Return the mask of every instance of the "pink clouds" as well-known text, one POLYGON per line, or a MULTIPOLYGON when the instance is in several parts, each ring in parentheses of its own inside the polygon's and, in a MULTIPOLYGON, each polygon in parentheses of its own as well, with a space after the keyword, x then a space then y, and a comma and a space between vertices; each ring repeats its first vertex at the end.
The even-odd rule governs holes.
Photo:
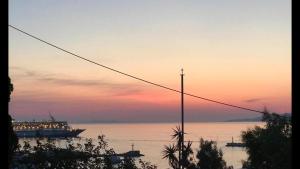
MULTIPOLYGON (((26 119, 34 117, 39 119, 48 117, 48 112, 54 112, 59 118, 70 119, 74 121, 90 121, 96 119, 106 121, 175 121, 179 118, 178 114, 180 111, 180 94, 151 86, 143 85, 136 83, 127 83, 115 82, 110 80, 80 79, 68 76, 52 74, 43 74, 19 68, 17 70, 23 70, 23 74, 13 74, 12 81, 15 87, 10 105, 10 113, 17 118, 26 119)), ((253 116, 257 114, 216 104, 187 96, 185 98, 185 104, 187 119, 192 121, 199 120, 218 120, 228 118, 228 115, 239 117, 253 116)), ((210 98, 251 108, 262 110, 265 104, 271 111, 290 112, 290 98, 284 98, 260 97, 246 98, 241 98, 241 94, 236 92, 226 96, 217 98, 209 97, 210 98)), ((200 92, 204 95, 210 91, 200 92)), ((193 89, 197 92, 197 87, 193 89)))

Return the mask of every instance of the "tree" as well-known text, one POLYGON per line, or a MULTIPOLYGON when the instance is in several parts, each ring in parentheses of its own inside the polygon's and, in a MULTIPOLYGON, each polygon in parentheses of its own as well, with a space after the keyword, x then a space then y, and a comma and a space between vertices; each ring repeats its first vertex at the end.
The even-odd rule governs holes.
POLYGON ((46 141, 41 139, 36 140, 36 146, 31 146, 28 141, 24 141, 23 147, 19 149, 16 153, 18 153, 18 158, 14 158, 14 160, 12 164, 12 168, 35 169, 49 169, 58 168, 95 169, 157 169, 156 165, 151 165, 151 163, 140 160, 141 168, 137 167, 133 158, 127 157, 119 163, 112 162, 112 157, 116 157, 117 155, 112 148, 109 148, 107 143, 103 135, 98 137, 98 144, 94 144, 93 139, 86 139, 84 143, 80 143, 74 144, 72 140, 68 138, 66 148, 59 147, 55 145, 53 140, 47 139, 46 141))
POLYGON ((290 117, 273 113, 271 114, 266 110, 263 114, 262 120, 266 123, 264 127, 259 127, 257 126, 253 129, 249 129, 246 131, 242 132, 242 140, 246 145, 246 149, 249 156, 247 160, 243 164, 243 168, 252 169, 287 169, 291 168, 291 144, 292 130, 291 119, 290 117))
POLYGON ((138 169, 134 162, 134 160, 132 158, 125 156, 123 161, 119 164, 118 169, 138 169))
POLYGON ((174 169, 179 169, 179 164, 181 163, 184 168, 192 169, 195 168, 195 163, 194 165, 192 156, 193 152, 191 148, 192 142, 188 141, 187 143, 188 144, 183 146, 182 157, 181 161, 180 162, 179 157, 176 156, 177 153, 178 155, 181 148, 182 138, 182 132, 180 128, 178 127, 175 128, 177 129, 173 129, 174 134, 172 135, 172 139, 176 139, 176 144, 173 144, 165 147, 163 151, 163 157, 164 159, 168 159, 169 163, 170 166, 174 169))
POLYGON ((201 169, 233 169, 232 165, 228 167, 227 168, 226 163, 223 159, 223 153, 222 151, 217 149, 217 146, 215 142, 211 141, 204 141, 201 137, 200 142, 200 149, 197 154, 197 159, 199 160, 197 164, 197 167, 201 169))
MULTIPOLYGON (((14 131, 13 132, 12 119, 11 117, 8 113, 8 163, 9 167, 11 165, 11 161, 13 157, 14 151, 16 150, 18 143, 18 139, 14 131)), ((8 89, 9 93, 8 98, 8 102, 10 102, 10 96, 14 88, 13 89, 13 84, 12 84, 10 79, 8 76, 8 89)))
MULTIPOLYGON (((211 141, 204 141, 201 137, 200 144, 200 149, 197 153, 197 157, 198 161, 197 164, 193 158, 193 151, 191 147, 192 143, 191 141, 188 141, 186 145, 184 145, 182 154, 182 158, 181 163, 183 167, 183 168, 190 169, 233 169, 233 167, 232 166, 228 167, 227 168, 226 163, 223 159, 223 156, 222 151, 217 149, 216 143, 211 141)), ((182 140, 181 137, 181 131, 179 127, 175 128, 177 129, 173 129, 174 133, 172 136, 173 139, 176 139, 177 143, 166 146, 165 147, 163 151, 163 158, 168 159, 169 163, 170 166, 174 169, 179 169, 179 159, 176 155, 180 153, 179 152, 181 145, 182 140)))
POLYGON ((141 169, 157 169, 157 166, 153 165, 149 162, 142 161, 140 158, 139 162, 141 166, 141 169))

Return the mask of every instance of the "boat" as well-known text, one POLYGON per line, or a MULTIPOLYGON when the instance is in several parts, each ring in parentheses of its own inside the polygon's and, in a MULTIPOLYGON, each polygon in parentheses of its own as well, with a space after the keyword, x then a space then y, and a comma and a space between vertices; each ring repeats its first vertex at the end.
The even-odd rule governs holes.
POLYGON ((56 121, 53 116, 49 113, 51 120, 47 121, 34 121, 36 120, 30 121, 16 121, 14 120, 12 121, 13 129, 18 137, 24 137, 28 138, 41 137, 53 138, 62 137, 76 137, 86 129, 74 129, 70 127, 66 121, 56 121))
POLYGON ((233 136, 232 138, 232 142, 231 143, 227 143, 226 146, 229 147, 245 147, 245 143, 238 143, 233 141, 233 136))

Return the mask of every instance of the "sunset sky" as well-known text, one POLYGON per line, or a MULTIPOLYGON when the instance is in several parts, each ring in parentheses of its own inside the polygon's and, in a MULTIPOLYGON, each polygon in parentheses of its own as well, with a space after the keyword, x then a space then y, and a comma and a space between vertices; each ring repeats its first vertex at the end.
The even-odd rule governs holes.
MULTIPOLYGON (((153 0, 149 1, 133 0, 88 1, 78 0, 45 0, 41 1, 31 0, 9 0, 9 24, 89 59, 138 77, 180 90, 180 68, 184 69, 185 91, 199 96, 260 110, 265 106, 271 111, 281 113, 291 112, 291 0, 191 0, 187 1, 177 0, 153 0)), ((10 114, 17 120, 48 119, 49 111, 58 119, 74 122, 111 121, 136 122, 151 122, 178 121, 180 117, 180 94, 153 86, 110 71, 79 59, 29 37, 9 27, 9 74, 14 85, 10 106, 10 114)), ((187 121, 215 121, 258 116, 258 113, 232 108, 185 96, 185 116, 187 121)))

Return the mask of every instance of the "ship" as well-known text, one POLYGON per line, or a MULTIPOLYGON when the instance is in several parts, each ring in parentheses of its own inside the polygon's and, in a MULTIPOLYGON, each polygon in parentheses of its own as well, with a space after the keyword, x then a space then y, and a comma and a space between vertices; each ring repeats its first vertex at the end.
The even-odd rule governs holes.
POLYGON ((227 143, 226 146, 229 147, 246 147, 245 143, 238 143, 233 141, 233 136, 232 138, 232 142, 231 143, 227 143))
POLYGON ((13 120, 12 123, 14 132, 16 133, 17 137, 31 138, 40 137, 52 138, 65 137, 63 138, 72 137, 78 137, 78 135, 84 131, 86 130, 84 129, 74 129, 68 125, 67 121, 56 121, 53 116, 49 113, 50 119, 51 120, 45 121, 34 121, 36 120, 30 121, 17 121, 13 120))

